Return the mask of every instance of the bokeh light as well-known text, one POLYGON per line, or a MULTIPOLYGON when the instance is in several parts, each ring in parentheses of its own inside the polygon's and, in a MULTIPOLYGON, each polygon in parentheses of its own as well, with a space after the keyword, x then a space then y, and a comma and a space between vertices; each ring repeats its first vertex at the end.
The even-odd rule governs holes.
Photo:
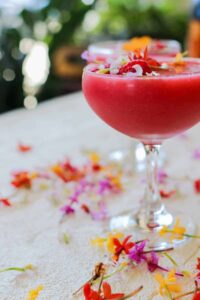
POLYGON ((32 110, 36 108, 38 103, 37 98, 34 96, 31 95, 27 96, 24 100, 24 107, 29 110, 32 110))

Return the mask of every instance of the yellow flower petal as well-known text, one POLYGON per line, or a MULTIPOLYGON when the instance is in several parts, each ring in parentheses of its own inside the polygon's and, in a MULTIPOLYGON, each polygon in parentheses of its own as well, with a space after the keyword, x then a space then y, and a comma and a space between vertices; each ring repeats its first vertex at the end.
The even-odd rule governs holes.
POLYGON ((180 293, 182 289, 180 285, 181 284, 168 284, 167 287, 170 292, 179 293, 180 293))
POLYGON ((117 233, 112 234, 114 233, 110 233, 108 236, 107 241, 107 248, 109 252, 114 253, 115 253, 115 249, 113 239, 115 238, 119 239, 124 237, 124 235, 120 232, 115 232, 117 233))
POLYGON ((99 163, 101 158, 100 159, 100 155, 99 154, 95 152, 91 152, 89 155, 89 159, 95 164, 99 163))
POLYGON ((174 64, 177 65, 182 66, 180 65, 184 66, 185 64, 185 60, 184 62, 183 58, 188 55, 188 52, 186 51, 182 53, 177 53, 177 54, 174 61, 175 61, 174 64))
POLYGON ((51 168, 52 171, 56 173, 62 171, 61 167, 57 164, 55 166, 54 164, 51 168))
POLYGON ((37 172, 32 172, 30 178, 33 179, 37 178, 38 175, 37 172))
POLYGON ((26 300, 36 300, 40 293, 43 289, 43 287, 44 286, 40 285, 35 289, 30 290, 27 296, 26 300))
POLYGON ((167 278, 167 282, 176 282, 175 270, 171 270, 168 274, 167 278))
POLYGON ((107 239, 99 237, 96 238, 91 240, 92 245, 102 248, 104 246, 104 242, 105 243, 107 239))
POLYGON ((125 262, 122 262, 120 266, 123 268, 127 266, 128 266, 128 262, 124 261, 125 262))
POLYGON ((127 51, 142 50, 144 49, 151 43, 152 39, 148 36, 142 36, 144 37, 140 37, 132 38, 132 39, 128 41, 123 44, 123 49, 127 51))
POLYGON ((118 189, 122 189, 121 176, 119 175, 115 175, 117 176, 109 176, 109 178, 112 184, 116 186, 118 189))
POLYGON ((186 228, 182 226, 180 226, 180 220, 181 219, 177 218, 173 229, 172 232, 173 230, 174 235, 173 239, 179 239, 179 240, 183 239, 183 237, 186 231, 186 228))
POLYGON ((29 264, 24 267, 26 270, 33 270, 33 265, 31 264, 29 264))
POLYGON ((160 273, 156 273, 155 276, 156 281, 159 283, 161 288, 164 288, 165 286, 165 279, 164 278, 160 273))
POLYGON ((168 227, 165 225, 164 225, 159 232, 159 233, 161 236, 165 235, 168 231, 168 227))
POLYGON ((160 273, 156 273, 155 276, 155 278, 159 284, 159 291, 161 295, 164 295, 172 292, 173 293, 177 293, 181 292, 182 289, 180 284, 178 283, 177 282, 176 276, 175 274, 175 270, 171 270, 168 274, 167 277, 163 277, 160 273))

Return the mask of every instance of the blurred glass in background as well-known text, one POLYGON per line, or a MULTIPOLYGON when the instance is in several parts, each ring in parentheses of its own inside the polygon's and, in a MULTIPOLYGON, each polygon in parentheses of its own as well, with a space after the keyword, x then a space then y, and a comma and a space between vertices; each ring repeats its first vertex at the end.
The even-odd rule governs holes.
POLYGON ((188 24, 191 17, 191 1, 187 0, 176 1, 172 0, 0 0, 0 112, 24 106, 28 109, 34 109, 38 102, 60 95, 80 90, 82 69, 84 64, 80 57, 83 50, 88 44, 96 41, 112 39, 126 39, 136 36, 149 35, 155 38, 167 38, 179 40, 184 47, 186 40, 188 24))
POLYGON ((188 35, 188 47, 189 55, 193 57, 200 57, 200 0, 193 0, 193 3, 192 14, 189 26, 188 35))

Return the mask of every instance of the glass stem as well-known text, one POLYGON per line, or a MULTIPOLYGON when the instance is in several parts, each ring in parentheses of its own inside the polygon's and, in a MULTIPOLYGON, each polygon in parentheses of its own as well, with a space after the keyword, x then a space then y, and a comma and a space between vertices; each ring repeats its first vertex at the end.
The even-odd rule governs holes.
POLYGON ((161 201, 158 183, 158 162, 160 147, 162 146, 158 145, 144 145, 144 147, 146 155, 146 189, 144 203, 144 208, 146 212, 146 216, 147 226, 150 227, 155 227, 158 225, 157 222, 157 215, 161 213, 161 212, 164 208, 164 206, 161 201))

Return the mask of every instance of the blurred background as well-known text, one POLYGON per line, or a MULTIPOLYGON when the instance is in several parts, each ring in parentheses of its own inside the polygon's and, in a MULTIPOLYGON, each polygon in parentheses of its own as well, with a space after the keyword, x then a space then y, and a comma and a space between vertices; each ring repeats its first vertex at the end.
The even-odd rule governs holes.
POLYGON ((81 74, 84 63, 79 56, 87 45, 92 42, 109 39, 127 39, 134 36, 150 35, 151 37, 177 39, 186 48, 188 29, 193 18, 198 19, 198 11, 195 18, 191 0, 70 0, 0 0, 0 112, 24 106, 29 109, 35 108, 38 102, 81 89, 81 74))

